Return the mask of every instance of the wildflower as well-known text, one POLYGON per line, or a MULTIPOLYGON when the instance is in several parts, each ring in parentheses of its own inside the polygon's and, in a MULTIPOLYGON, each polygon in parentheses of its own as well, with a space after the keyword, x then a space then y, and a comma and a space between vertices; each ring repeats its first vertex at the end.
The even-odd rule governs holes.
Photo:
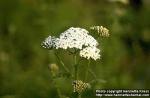
POLYGON ((102 26, 92 26, 94 27, 90 27, 90 29, 95 30, 97 31, 99 35, 105 37, 109 37, 110 33, 109 35, 109 30, 106 28, 102 26))
POLYGON ((100 53, 99 55, 100 51, 98 48, 94 47, 88 47, 84 48, 84 49, 80 51, 80 56, 88 59, 92 58, 92 59, 96 60, 100 58, 100 53))
POLYGON ((86 89, 90 88, 90 84, 88 83, 84 83, 84 82, 80 80, 76 80, 74 81, 73 82, 73 91, 79 93, 80 93, 86 90, 86 89))
POLYGON ((43 47, 49 49, 53 48, 60 49, 58 48, 65 49, 72 48, 79 49, 80 51, 80 56, 88 59, 91 58, 95 60, 100 58, 100 53, 99 55, 100 50, 96 48, 98 45, 98 43, 91 35, 90 36, 88 31, 82 28, 76 28, 72 27, 70 28, 64 32, 60 34, 61 35, 57 38, 50 36, 47 38, 45 40, 42 44, 43 47))

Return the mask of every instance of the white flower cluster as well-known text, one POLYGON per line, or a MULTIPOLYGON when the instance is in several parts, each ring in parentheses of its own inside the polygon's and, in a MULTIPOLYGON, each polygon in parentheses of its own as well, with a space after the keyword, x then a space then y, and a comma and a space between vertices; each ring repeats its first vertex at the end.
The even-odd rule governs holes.
POLYGON ((59 41, 56 46, 56 48, 63 48, 61 49, 73 48, 82 49, 84 45, 85 46, 96 46, 98 45, 97 41, 91 36, 87 34, 89 33, 87 30, 79 28, 74 28, 72 27, 70 28, 64 32, 60 34, 59 41))
POLYGON ((46 48, 50 49, 53 48, 59 49, 60 48, 62 49, 75 48, 80 50, 80 56, 88 59, 91 58, 95 60, 99 58, 100 58, 100 53, 99 55, 100 50, 97 48, 95 47, 98 46, 98 42, 90 35, 87 33, 90 33, 86 30, 81 28, 76 28, 72 27, 70 28, 64 32, 60 34, 59 38, 52 37, 50 36, 47 38, 45 40, 42 44, 43 47, 46 48))
POLYGON ((90 57, 95 60, 99 59, 100 57, 100 53, 99 55, 100 51, 98 48, 94 47, 87 47, 85 48, 84 49, 80 51, 80 56, 85 58, 90 59, 90 57))

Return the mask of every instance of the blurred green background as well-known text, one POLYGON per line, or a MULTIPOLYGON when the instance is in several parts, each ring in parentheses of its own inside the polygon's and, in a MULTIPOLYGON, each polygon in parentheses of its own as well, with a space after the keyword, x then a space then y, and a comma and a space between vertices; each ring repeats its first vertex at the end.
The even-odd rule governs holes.
MULTIPOLYGON (((101 60, 96 61, 92 61, 91 68, 94 71, 98 78, 102 79, 102 82, 96 84, 93 90, 97 88, 102 89, 100 88, 127 89, 150 89, 150 6, 149 8, 150 2, 149 0, 0 0, 0 98, 58 98, 57 92, 54 88, 50 72, 47 66, 52 63, 56 63, 60 66, 54 55, 53 51, 49 51, 42 48, 40 44, 44 39, 50 35, 57 35, 72 26, 76 27, 80 27, 87 28, 94 25, 102 25, 108 28, 110 31, 111 36, 108 38, 101 38, 100 46, 101 50, 101 60)), ((72 91, 71 80, 66 78, 62 78, 57 81, 63 94, 66 96, 70 96, 72 91)), ((67 66, 70 67, 72 59, 68 54, 61 54, 67 66)), ((87 62, 85 60, 80 67, 80 79, 84 78, 84 71, 86 67, 87 62)), ((88 95, 84 98, 94 98, 88 95)), ((89 76, 89 80, 90 82, 93 78, 89 76)))

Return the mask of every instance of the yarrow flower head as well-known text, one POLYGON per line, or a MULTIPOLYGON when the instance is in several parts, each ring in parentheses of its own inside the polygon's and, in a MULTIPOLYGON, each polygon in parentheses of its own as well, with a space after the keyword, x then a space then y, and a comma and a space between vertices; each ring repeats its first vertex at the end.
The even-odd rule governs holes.
POLYGON ((64 32, 60 34, 59 41, 56 46, 56 48, 61 48, 65 49, 70 48, 82 49, 84 45, 85 46, 97 46, 98 44, 98 42, 90 35, 87 34, 90 33, 86 30, 81 28, 76 28, 72 27, 70 28, 64 32))
POLYGON ((43 47, 46 48, 50 49, 54 48, 59 49, 69 49, 74 48, 80 50, 80 56, 88 59, 91 58, 95 60, 100 58, 99 52, 101 51, 95 47, 99 46, 98 45, 98 43, 90 34, 89 36, 89 32, 85 29, 81 28, 76 28, 72 27, 68 29, 62 33, 61 33, 59 37, 57 38, 50 36, 47 38, 45 40, 42 44, 43 47))

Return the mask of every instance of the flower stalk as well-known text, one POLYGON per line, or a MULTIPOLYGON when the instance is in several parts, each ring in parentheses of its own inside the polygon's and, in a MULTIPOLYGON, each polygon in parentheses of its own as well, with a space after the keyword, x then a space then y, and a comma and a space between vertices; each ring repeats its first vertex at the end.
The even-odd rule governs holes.
POLYGON ((78 78, 78 67, 76 53, 74 56, 74 79, 77 80, 78 78))
POLYGON ((55 55, 60 63, 61 63, 62 66, 67 73, 70 73, 69 69, 66 67, 64 63, 56 52, 55 51, 55 55))
POLYGON ((87 81, 88 74, 90 66, 90 62, 92 61, 88 60, 88 62, 86 72, 85 77, 85 81, 87 81))

